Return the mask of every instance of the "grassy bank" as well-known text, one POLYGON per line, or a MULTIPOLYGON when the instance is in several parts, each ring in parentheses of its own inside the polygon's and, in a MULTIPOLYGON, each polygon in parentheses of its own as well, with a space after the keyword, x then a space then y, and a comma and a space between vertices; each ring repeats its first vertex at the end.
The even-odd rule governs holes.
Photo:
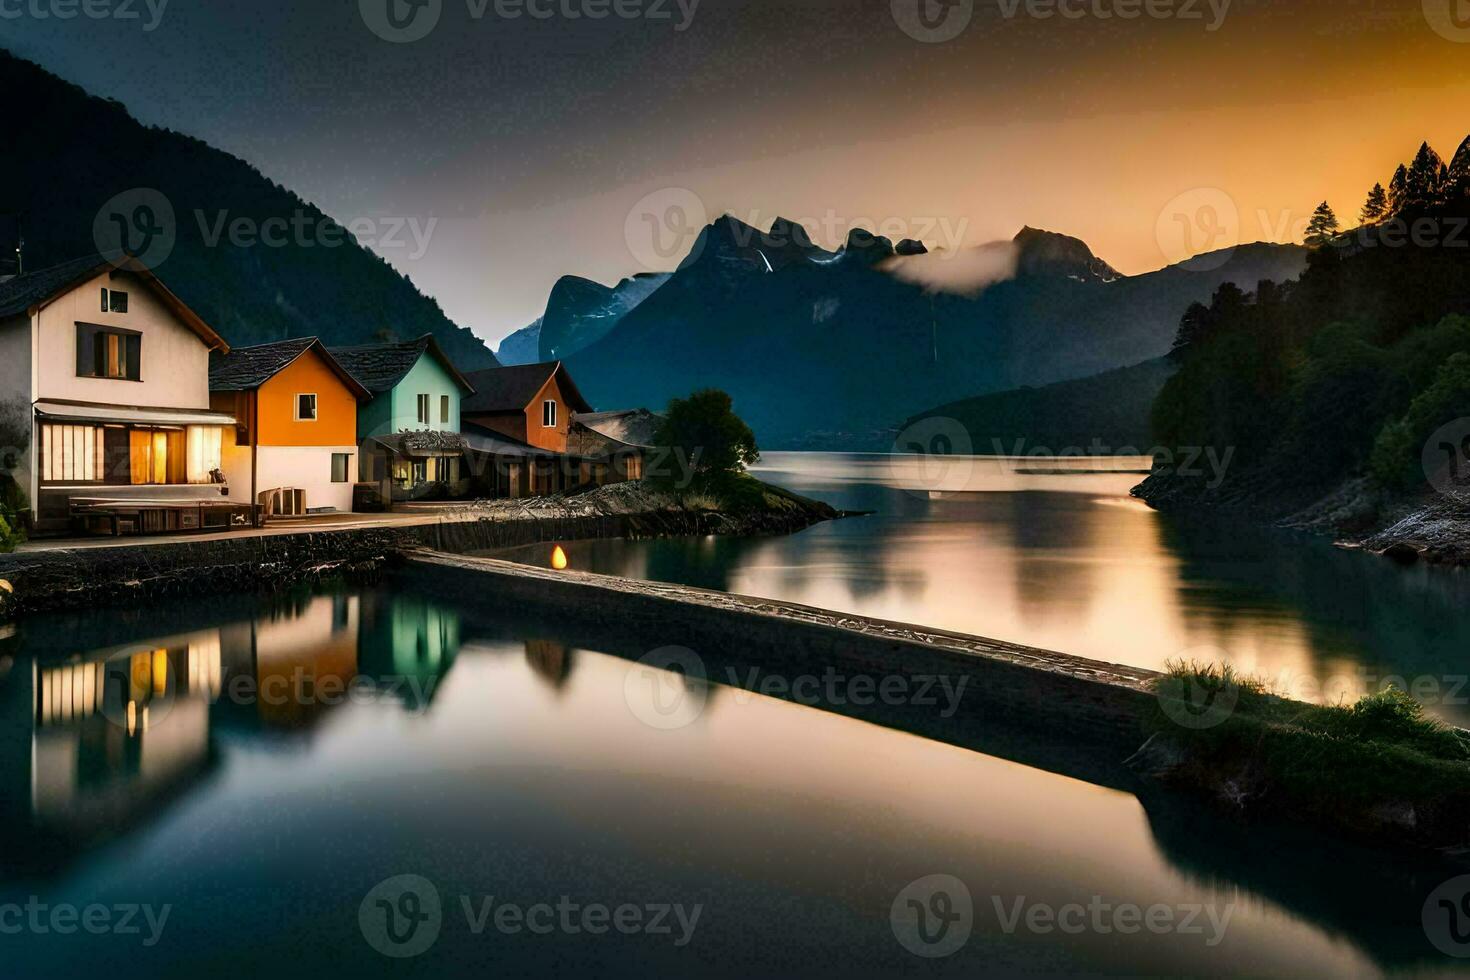
POLYGON ((1134 759, 1134 766, 1161 780, 1199 790, 1244 813, 1276 816, 1385 841, 1438 848, 1458 848, 1470 842, 1470 735, 1427 716, 1421 703, 1395 688, 1363 696, 1354 704, 1310 705, 1280 697, 1259 680, 1239 676, 1227 666, 1175 662, 1158 682, 1156 706, 1146 723, 1153 737, 1134 759))
POLYGON ((690 510, 742 514, 760 513, 779 514, 810 513, 823 519, 839 516, 837 511, 826 504, 762 481, 746 473, 728 475, 706 482, 701 488, 674 492, 674 496, 680 506, 690 510))

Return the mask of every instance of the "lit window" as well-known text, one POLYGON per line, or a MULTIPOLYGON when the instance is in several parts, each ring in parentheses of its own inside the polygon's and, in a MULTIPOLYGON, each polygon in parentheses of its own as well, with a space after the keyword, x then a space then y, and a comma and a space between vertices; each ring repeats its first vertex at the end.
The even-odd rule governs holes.
POLYGON ((42 426, 42 465, 41 480, 45 482, 68 481, 100 481, 103 470, 103 438, 101 429, 89 426, 47 424, 42 426))
POLYGON ((543 427, 555 428, 557 424, 557 403, 553 400, 547 400, 543 402, 543 427))
POLYGON ((296 406, 296 421, 315 421, 317 417, 317 394, 298 394, 296 406))
POLYGON ((187 479, 190 484, 207 484, 212 482, 217 471, 222 474, 222 428, 217 426, 188 426, 187 431, 187 479))
POLYGON ((77 376, 122 380, 140 380, 141 349, 141 335, 134 332, 107 329, 96 325, 78 323, 77 328, 77 376))

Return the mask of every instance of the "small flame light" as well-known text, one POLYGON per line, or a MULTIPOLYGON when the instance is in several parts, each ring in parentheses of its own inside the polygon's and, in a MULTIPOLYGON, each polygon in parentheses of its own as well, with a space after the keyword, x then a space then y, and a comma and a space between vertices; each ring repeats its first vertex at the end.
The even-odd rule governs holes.
POLYGON ((554 547, 551 557, 551 567, 556 570, 564 570, 568 568, 569 562, 566 553, 560 545, 554 547))

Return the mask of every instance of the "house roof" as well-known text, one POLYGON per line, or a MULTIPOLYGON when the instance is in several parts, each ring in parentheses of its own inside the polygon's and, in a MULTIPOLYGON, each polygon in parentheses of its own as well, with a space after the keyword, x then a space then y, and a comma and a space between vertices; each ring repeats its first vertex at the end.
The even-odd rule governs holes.
POLYGON ((97 255, 81 258, 47 269, 25 274, 0 283, 0 316, 11 316, 25 313, 34 306, 40 305, 55 295, 63 292, 76 283, 91 276, 98 260, 97 255))
POLYGON ((653 448, 654 436, 664 417, 643 408, 595 413, 574 413, 572 421, 608 438, 626 445, 641 448, 653 448))
POLYGON ((360 402, 371 397, 371 392, 340 364, 318 338, 308 337, 236 349, 227 354, 212 356, 210 366, 210 391, 247 391, 257 389, 309 351, 316 350, 328 366, 360 402))
POLYGON ((435 358, 466 395, 474 394, 475 389, 442 350, 432 335, 425 335, 414 340, 401 343, 386 343, 332 347, 331 354, 369 391, 375 395, 390 391, 400 383, 426 352, 435 358))
POLYGON ((495 456, 519 458, 551 459, 569 457, 569 454, 535 447, 473 422, 463 422, 461 432, 468 450, 495 456))
POLYGON ((549 379, 558 374, 562 395, 574 410, 590 411, 591 407, 583 397, 561 361, 485 369, 469 373, 468 378, 476 393, 462 401, 461 414, 512 412, 524 411, 549 379))
POLYGON ((230 346, 191 309, 175 296, 147 266, 132 257, 120 255, 109 258, 101 254, 91 254, 65 263, 0 282, 0 318, 21 315, 45 306, 67 292, 108 269, 129 272, 139 277, 156 293, 165 306, 213 350, 227 352, 230 346))

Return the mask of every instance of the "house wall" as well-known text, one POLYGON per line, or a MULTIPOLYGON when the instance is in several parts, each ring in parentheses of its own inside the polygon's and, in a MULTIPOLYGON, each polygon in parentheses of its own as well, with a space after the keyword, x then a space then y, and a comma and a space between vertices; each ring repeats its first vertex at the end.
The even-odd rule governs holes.
POLYGON ((572 411, 566 402, 558 382, 558 376, 554 373, 537 393, 525 410, 525 432, 524 441, 536 447, 559 452, 567 452, 567 437, 572 411), (543 402, 549 398, 557 402, 557 418, 555 427, 545 427, 542 423, 543 402))
POLYGON ((37 400, 60 399, 121 406, 206 409, 209 404, 208 369, 209 347, 165 307, 149 285, 132 274, 103 273, 56 299, 37 313, 33 345, 32 393, 37 400), (77 322, 89 323, 141 333, 140 381, 77 377, 77 322), (129 313, 105 313, 100 310, 100 289, 124 289, 129 295, 129 313))
MULTIPOLYGON (((261 447, 354 447, 357 441, 357 399, 316 350, 310 350, 258 388, 259 412, 257 441, 261 447), (304 393, 317 394, 317 419, 313 421, 295 420, 296 396, 304 393)), ((261 489, 276 485, 257 480, 261 489)))
POLYGON ((391 415, 388 432, 372 434, 389 434, 407 429, 458 432, 460 428, 460 403, 464 393, 454 380, 432 355, 425 353, 410 371, 391 392, 391 415), (430 421, 427 426, 418 421, 417 398, 419 394, 428 394, 430 398, 430 421), (448 395, 450 412, 448 423, 441 422, 441 399, 448 395))
POLYGON ((239 503, 252 503, 251 473, 252 459, 252 450, 250 445, 238 445, 238 429, 234 427, 227 427, 222 434, 221 465, 229 491, 227 499, 239 503))
POLYGON ((343 512, 351 512, 354 481, 358 471, 357 446, 349 443, 339 446, 295 446, 263 445, 256 447, 256 493, 282 488, 297 488, 305 491, 307 509, 331 507, 343 512), (331 458, 334 453, 348 453, 348 482, 334 484, 331 479, 331 458))
POLYGON ((371 437, 389 434, 395 431, 393 424, 393 391, 387 391, 358 406, 358 441, 362 442, 371 437))

